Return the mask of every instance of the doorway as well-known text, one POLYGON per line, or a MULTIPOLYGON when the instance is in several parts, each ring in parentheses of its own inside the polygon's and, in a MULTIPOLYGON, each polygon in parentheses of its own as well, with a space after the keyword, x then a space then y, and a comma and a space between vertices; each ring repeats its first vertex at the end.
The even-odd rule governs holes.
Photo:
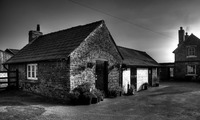
POLYGON ((95 87, 100 90, 105 92, 106 95, 108 91, 108 63, 107 61, 97 60, 96 63, 96 76, 95 87))

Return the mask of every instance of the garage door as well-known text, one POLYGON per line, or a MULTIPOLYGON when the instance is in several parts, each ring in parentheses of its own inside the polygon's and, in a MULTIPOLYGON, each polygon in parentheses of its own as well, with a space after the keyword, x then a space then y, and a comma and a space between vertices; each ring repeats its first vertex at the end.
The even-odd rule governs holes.
POLYGON ((127 93, 128 91, 128 83, 130 86, 130 69, 126 69, 128 70, 124 70, 123 73, 123 87, 124 93, 127 93))
POLYGON ((142 89, 142 85, 145 83, 148 83, 148 69, 146 68, 138 68, 137 71, 137 91, 141 90, 142 89))

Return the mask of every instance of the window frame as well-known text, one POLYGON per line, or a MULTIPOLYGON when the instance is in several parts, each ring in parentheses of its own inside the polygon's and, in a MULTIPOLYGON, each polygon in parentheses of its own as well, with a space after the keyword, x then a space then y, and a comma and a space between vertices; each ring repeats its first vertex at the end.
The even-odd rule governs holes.
POLYGON ((27 79, 32 80, 38 80, 38 75, 37 77, 38 71, 38 66, 35 62, 34 64, 27 64, 27 79))
POLYGON ((188 75, 196 75, 196 65, 194 64, 188 64, 186 67, 187 76, 188 75), (188 73, 189 71, 188 70, 188 66, 193 66, 194 68, 194 73, 188 73))
POLYGON ((196 46, 187 46, 187 58, 196 57, 197 57, 196 54, 196 46))

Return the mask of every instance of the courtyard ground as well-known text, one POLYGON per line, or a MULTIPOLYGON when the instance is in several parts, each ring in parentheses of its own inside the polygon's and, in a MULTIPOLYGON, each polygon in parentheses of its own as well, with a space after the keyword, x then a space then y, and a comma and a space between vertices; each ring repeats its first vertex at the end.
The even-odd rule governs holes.
POLYGON ((132 96, 124 96, 112 99, 108 98, 101 102, 97 104, 93 104, 88 106, 73 106, 61 104, 50 100, 44 97, 39 96, 28 93, 16 91, 0 91, 0 120, 200 120, 200 83, 178 82, 161 82, 160 87, 152 87, 147 90, 139 92, 132 96))

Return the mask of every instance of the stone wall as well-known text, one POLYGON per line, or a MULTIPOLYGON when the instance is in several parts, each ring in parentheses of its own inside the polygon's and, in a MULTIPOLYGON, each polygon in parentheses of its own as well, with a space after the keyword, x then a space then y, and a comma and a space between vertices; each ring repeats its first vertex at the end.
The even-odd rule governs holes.
POLYGON ((19 73, 19 86, 25 91, 31 92, 54 98, 59 99, 67 99, 67 94, 70 90, 69 71, 69 62, 65 61, 46 61, 44 62, 37 62, 38 66, 38 80, 28 80, 27 77, 26 68, 27 70, 27 64, 20 64, 10 65, 9 68, 10 70, 14 70, 18 69, 19 73))
POLYGON ((80 84, 88 81, 93 84, 94 87, 95 83, 96 77, 95 71, 96 67, 96 60, 99 60, 108 61, 108 85, 110 86, 115 85, 119 85, 119 70, 117 67, 121 62, 121 58, 114 44, 107 28, 104 23, 101 26, 91 33, 89 37, 76 49, 70 55, 70 78, 71 90, 75 88, 76 86, 80 84))

